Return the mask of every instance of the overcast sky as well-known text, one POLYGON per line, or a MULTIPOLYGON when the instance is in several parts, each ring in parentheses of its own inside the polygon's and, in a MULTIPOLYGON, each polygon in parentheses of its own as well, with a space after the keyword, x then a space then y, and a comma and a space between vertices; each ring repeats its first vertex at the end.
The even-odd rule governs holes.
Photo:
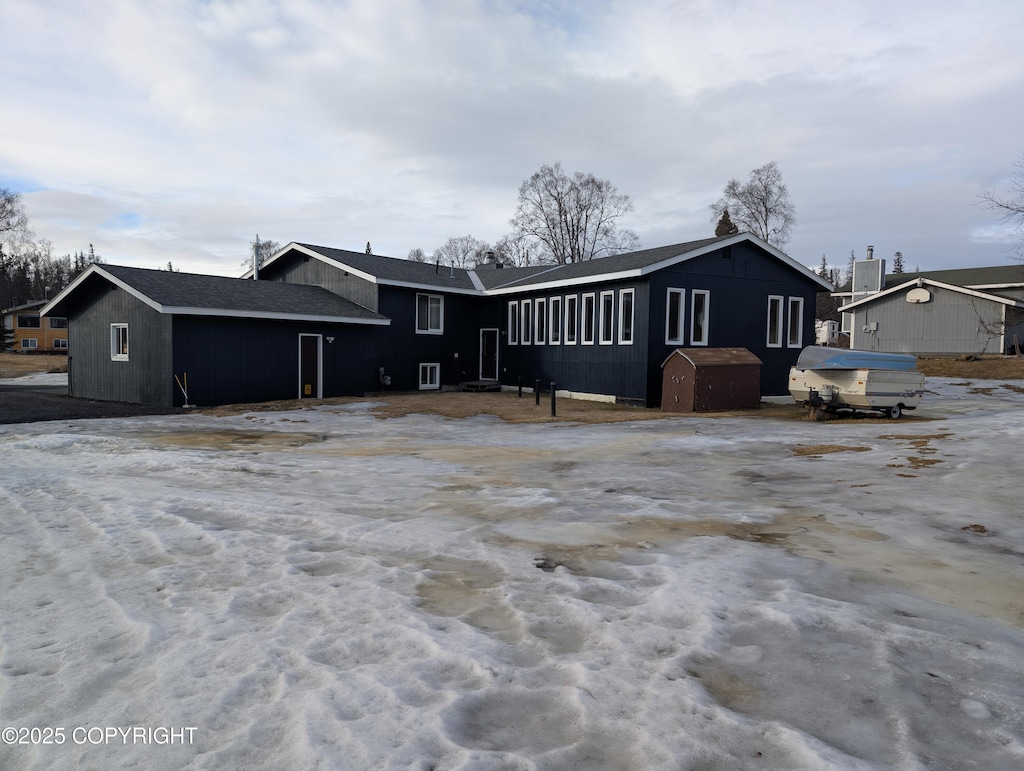
POLYGON ((835 0, 580 0, 233 0, 15 0, 4 3, 0 40, 0 184, 21 193, 36 236, 52 240, 57 255, 93 246, 108 263, 236 275, 253 238, 308 242, 401 257, 417 246, 429 254, 449 237, 468 234, 492 242, 508 232, 519 185, 542 165, 560 161, 567 172, 591 172, 630 196, 636 209, 622 221, 647 248, 712 236, 709 207, 730 180, 774 159, 786 181, 798 219, 787 252, 807 265, 845 265, 852 251, 889 258, 900 249, 909 270, 1011 264, 1014 235, 976 196, 989 189, 1009 196, 1014 163, 1024 152, 1024 4, 1017 0, 835 0))

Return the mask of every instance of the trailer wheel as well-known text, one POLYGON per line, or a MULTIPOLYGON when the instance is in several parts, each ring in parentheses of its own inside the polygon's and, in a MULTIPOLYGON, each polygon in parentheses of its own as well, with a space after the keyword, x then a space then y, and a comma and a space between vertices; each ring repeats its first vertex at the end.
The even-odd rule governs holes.
POLYGON ((896 405, 889 408, 887 412, 890 419, 896 420, 900 418, 902 414, 902 409, 900 405, 896 405))

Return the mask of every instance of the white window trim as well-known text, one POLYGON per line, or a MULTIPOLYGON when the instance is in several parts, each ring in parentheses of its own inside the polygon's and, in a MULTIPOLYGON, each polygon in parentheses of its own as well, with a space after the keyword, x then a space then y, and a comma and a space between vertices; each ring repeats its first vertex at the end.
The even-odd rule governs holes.
POLYGON ((685 313, 686 309, 686 290, 682 288, 668 287, 666 294, 666 300, 665 343, 668 345, 682 345, 685 339, 686 317, 685 313), (671 299, 674 294, 679 298, 679 310, 677 322, 678 326, 673 337, 673 330, 670 328, 671 316, 670 310, 671 306, 671 299))
POLYGON ((597 302, 595 293, 586 293, 582 295, 580 323, 581 345, 594 345, 598 334, 597 302), (587 304, 588 298, 591 304, 591 311, 589 315, 591 323, 591 335, 589 339, 587 337, 587 304))
POLYGON ((444 296, 442 295, 427 293, 417 293, 415 310, 416 318, 415 324, 417 334, 443 335, 444 331, 444 296), (430 311, 431 301, 435 299, 438 300, 439 312, 439 326, 435 328, 429 326, 430 322, 430 311), (421 297, 427 298, 427 328, 420 328, 420 317, 419 310, 421 297))
POLYGON ((534 345, 545 345, 547 336, 548 316, 547 300, 544 298, 534 299, 534 309, 533 316, 534 328, 533 341, 534 345))
POLYGON ((600 345, 612 345, 614 341, 615 302, 614 299, 615 295, 614 291, 604 291, 600 293, 600 299, 598 315, 599 323, 597 333, 600 345), (611 298, 610 318, 606 318, 605 309, 606 307, 605 298, 611 298), (605 331, 609 332, 606 340, 605 336, 605 331))
POLYGON ((690 344, 693 346, 707 346, 709 342, 710 300, 710 290, 698 290, 694 289, 691 294, 690 325, 690 344), (703 339, 697 340, 694 335, 695 329, 696 312, 698 303, 695 299, 699 296, 704 296, 704 321, 703 330, 704 334, 703 339))
POLYGON ((440 362, 419 363, 419 390, 440 390, 440 362), (434 371, 434 383, 429 383, 430 378, 428 374, 427 382, 424 381, 424 372, 434 371))
POLYGON ((519 302, 513 300, 508 303, 508 345, 518 345, 519 341, 519 302))
POLYGON ((779 295, 769 295, 768 298, 766 328, 766 346, 769 348, 782 348, 785 335, 784 297, 779 295), (772 334, 773 307, 775 318, 775 328, 777 339, 773 341, 772 334))
POLYGON ((129 360, 130 348, 130 339, 128 333, 128 323, 112 323, 110 326, 110 346, 111 360, 116 361, 125 361, 129 360), (126 353, 120 353, 120 346, 116 344, 119 342, 120 334, 115 334, 115 329, 123 329, 126 353))
POLYGON ((23 349, 38 349, 38 338, 21 338, 21 343, 20 347, 23 349))
POLYGON ((68 342, 66 338, 53 338, 54 349, 67 349, 68 345, 68 342))
POLYGON ((551 345, 557 345, 561 344, 562 336, 562 331, 563 301, 561 297, 551 297, 548 303, 548 343, 551 345))
POLYGON ((619 290, 619 307, 618 330, 617 342, 621 345, 632 345, 635 337, 635 288, 628 288, 619 290), (624 299, 627 295, 630 299, 629 306, 629 339, 625 338, 624 332, 626 317, 624 299))
POLYGON ((533 305, 532 300, 527 299, 520 301, 520 345, 530 345, 532 341, 532 311, 533 305))
POLYGON ((788 327, 787 334, 787 347, 792 348, 802 348, 803 318, 803 311, 804 299, 801 297, 789 297, 786 309, 786 319, 788 327), (795 331, 792 327, 793 310, 795 306, 798 310, 797 314, 798 320, 795 331))
POLYGON ((564 297, 564 322, 563 345, 576 345, 579 337, 579 300, 578 295, 568 295, 564 297), (570 314, 574 320, 573 333, 570 337, 569 330, 569 324, 570 314))

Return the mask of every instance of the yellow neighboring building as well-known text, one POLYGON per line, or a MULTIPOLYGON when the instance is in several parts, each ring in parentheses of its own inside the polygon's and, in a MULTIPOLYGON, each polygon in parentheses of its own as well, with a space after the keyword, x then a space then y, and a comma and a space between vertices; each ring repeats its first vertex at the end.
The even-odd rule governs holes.
POLYGON ((39 312, 47 301, 35 301, 3 311, 3 324, 9 330, 13 330, 13 339, 12 348, 15 352, 32 353, 38 352, 55 353, 68 353, 68 330, 67 319, 63 317, 41 317, 39 312))

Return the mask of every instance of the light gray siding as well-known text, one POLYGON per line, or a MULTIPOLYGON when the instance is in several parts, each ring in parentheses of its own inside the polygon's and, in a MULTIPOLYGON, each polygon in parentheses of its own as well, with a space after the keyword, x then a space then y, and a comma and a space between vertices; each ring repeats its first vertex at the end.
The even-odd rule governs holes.
POLYGON ((907 302, 907 291, 901 291, 854 309, 851 334, 851 347, 857 349, 904 353, 1001 353, 1003 349, 1004 305, 969 295, 928 285, 931 301, 924 303, 907 302))

